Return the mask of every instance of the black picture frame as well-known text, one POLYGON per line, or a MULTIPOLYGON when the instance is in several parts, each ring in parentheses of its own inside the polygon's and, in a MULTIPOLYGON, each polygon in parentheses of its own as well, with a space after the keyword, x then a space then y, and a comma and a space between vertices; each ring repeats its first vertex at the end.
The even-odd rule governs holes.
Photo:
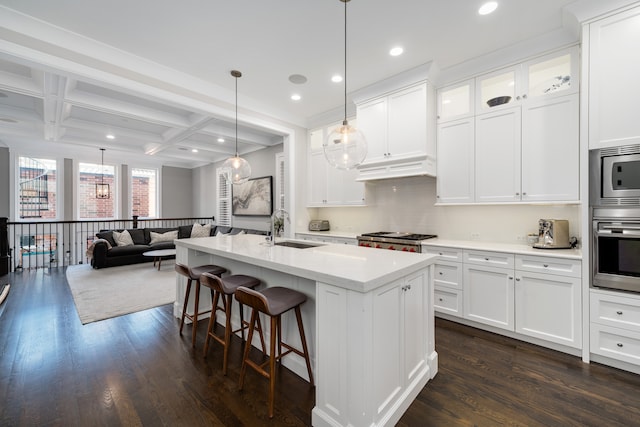
POLYGON ((273 176, 265 176, 261 177, 253 178, 242 184, 232 184, 232 214, 236 216, 270 216, 273 211, 273 176))

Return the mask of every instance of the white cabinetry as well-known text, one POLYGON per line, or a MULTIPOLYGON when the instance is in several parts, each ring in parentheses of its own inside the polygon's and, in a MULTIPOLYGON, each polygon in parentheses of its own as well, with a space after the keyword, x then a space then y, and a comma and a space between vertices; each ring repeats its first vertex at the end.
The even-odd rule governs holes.
POLYGON ((590 333, 590 349, 591 353, 638 366, 634 371, 638 371, 640 367, 640 297, 635 295, 592 289, 590 295, 591 328, 590 333))
POLYGON ((308 176, 309 196, 307 203, 309 207, 334 206, 366 205, 365 183, 356 181, 357 175, 357 170, 341 170, 331 167, 325 158, 322 146, 324 139, 334 126, 323 128, 315 129, 310 132, 309 142, 310 148, 308 176))
POLYGON ((377 179, 428 174, 435 175, 435 113, 430 105, 435 103, 431 86, 426 80, 393 92, 357 103, 357 115, 359 126, 367 141, 368 153, 363 163, 358 167, 360 180, 377 179))
POLYGON ((516 255, 515 287, 515 332, 579 349, 582 344, 581 324, 582 320, 581 275, 581 262, 577 260, 568 260, 536 256, 516 255))
MULTIPOLYGON (((579 114, 577 71, 578 48, 572 48, 540 57, 524 63, 477 77, 475 81, 476 101, 475 122, 470 122, 470 113, 464 114, 465 108, 458 106, 448 113, 453 118, 465 117, 452 123, 441 117, 438 126, 438 203, 485 203, 561 201, 577 201, 579 197, 579 114), (496 98, 504 98, 507 102, 490 106, 496 98), (455 150, 462 154, 454 155, 455 150), (468 166, 473 161, 473 167, 468 166)), ((459 87, 444 88, 445 95, 439 94, 439 99, 442 104, 448 92, 455 92, 459 87)), ((457 103, 465 105, 462 99, 471 100, 459 94, 457 103)), ((465 82, 461 87, 473 87, 470 82, 465 82)), ((440 104, 440 110, 446 111, 445 106, 440 104)))
POLYGON ((300 233, 296 233, 296 238, 299 239, 327 243, 345 244, 352 245, 357 245, 357 240, 355 237, 351 238, 352 237, 333 236, 325 234, 300 233))
POLYGON ((588 33, 588 71, 589 149, 640 143, 640 122, 632 112, 637 111, 638 97, 640 90, 640 48, 640 31, 640 6, 589 24, 588 33))
POLYGON ((463 278, 462 261, 462 250, 457 248, 435 247, 424 246, 424 252, 430 254, 439 255, 440 259, 434 264, 434 310, 437 312, 446 313, 453 316, 462 317, 463 313, 463 299, 462 282, 463 278))
POLYGON ((423 387, 416 387, 435 375, 435 344, 433 334, 433 314, 429 309, 431 290, 428 270, 423 270, 364 294, 318 282, 316 297, 320 308, 317 314, 318 336, 317 350, 320 359, 325 361, 324 365, 318 366, 317 379, 320 390, 325 383, 331 386, 323 388, 324 392, 316 394, 316 406, 314 410, 314 425, 340 425, 393 425, 423 387), (332 419, 335 423, 319 422, 325 419, 332 419), (317 414, 323 413, 329 416, 316 418, 317 414), (351 360, 344 356, 347 351, 351 356, 351 360))
POLYGON ((508 330, 514 331, 514 255, 510 254, 493 252, 464 250, 464 318, 481 323, 508 330))

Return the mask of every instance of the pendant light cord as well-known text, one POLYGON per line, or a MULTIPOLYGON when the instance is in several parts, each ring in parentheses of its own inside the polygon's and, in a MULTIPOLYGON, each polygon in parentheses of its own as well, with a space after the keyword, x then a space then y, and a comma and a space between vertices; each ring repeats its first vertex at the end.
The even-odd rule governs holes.
POLYGON ((348 121, 347 120, 347 4, 349 0, 343 0, 345 8, 344 15, 344 122, 348 121))
POLYGON ((239 157, 238 152, 238 88, 237 90, 238 82, 238 76, 234 76, 235 78, 235 147, 236 157, 239 157))
POLYGON ((106 149, 101 148, 101 185, 104 185, 104 150, 106 149))

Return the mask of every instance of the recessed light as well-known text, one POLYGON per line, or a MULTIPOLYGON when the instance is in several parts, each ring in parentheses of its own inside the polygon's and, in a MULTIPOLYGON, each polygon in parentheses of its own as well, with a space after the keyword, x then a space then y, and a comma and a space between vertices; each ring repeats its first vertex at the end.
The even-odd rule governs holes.
POLYGON ((298 94, 294 94, 290 96, 293 101, 297 101, 301 100, 301 96, 298 94))
POLYGON ((403 48, 401 47, 393 47, 389 52, 390 55, 393 56, 398 56, 402 54, 403 52, 403 48))
POLYGON ((198 149, 195 149, 195 148, 190 151, 193 153, 197 153, 198 151, 198 149))
POLYGON ((490 1, 490 2, 485 3, 479 8, 478 13, 481 15, 485 15, 489 14, 493 12, 497 9, 498 5, 498 3, 494 1, 490 1))
POLYGON ((343 77, 340 75, 336 74, 331 77, 331 81, 335 83, 339 83, 343 81, 343 77))
POLYGON ((217 142, 222 143, 226 142, 225 141, 225 139, 223 138, 219 138, 218 137, 217 142))
POLYGON ((115 138, 116 137, 112 134, 107 134, 106 137, 107 139, 114 140, 115 138))

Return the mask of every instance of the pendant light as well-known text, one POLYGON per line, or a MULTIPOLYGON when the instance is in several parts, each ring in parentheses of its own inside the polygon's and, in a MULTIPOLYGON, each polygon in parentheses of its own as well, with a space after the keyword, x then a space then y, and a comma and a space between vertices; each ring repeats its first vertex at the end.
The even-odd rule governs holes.
POLYGON ((110 187, 108 183, 104 184, 104 153, 105 149, 100 147, 101 153, 101 182, 95 184, 95 193, 97 199, 110 199, 110 187))
POLYGON ((237 79, 242 76, 241 72, 233 69, 230 74, 235 78, 235 156, 228 158, 221 167, 230 169, 231 175, 231 180, 233 184, 241 184, 247 182, 251 175, 251 167, 247 160, 239 156, 238 151, 238 100, 237 79))
POLYGON ((347 116, 347 3, 351 0, 339 0, 345 4, 344 17, 344 119, 341 126, 337 127, 330 132, 323 144, 323 150, 326 158, 330 165, 336 168, 345 170, 352 169, 362 163, 366 156, 367 152, 367 145, 366 140, 362 132, 348 123, 347 116))

